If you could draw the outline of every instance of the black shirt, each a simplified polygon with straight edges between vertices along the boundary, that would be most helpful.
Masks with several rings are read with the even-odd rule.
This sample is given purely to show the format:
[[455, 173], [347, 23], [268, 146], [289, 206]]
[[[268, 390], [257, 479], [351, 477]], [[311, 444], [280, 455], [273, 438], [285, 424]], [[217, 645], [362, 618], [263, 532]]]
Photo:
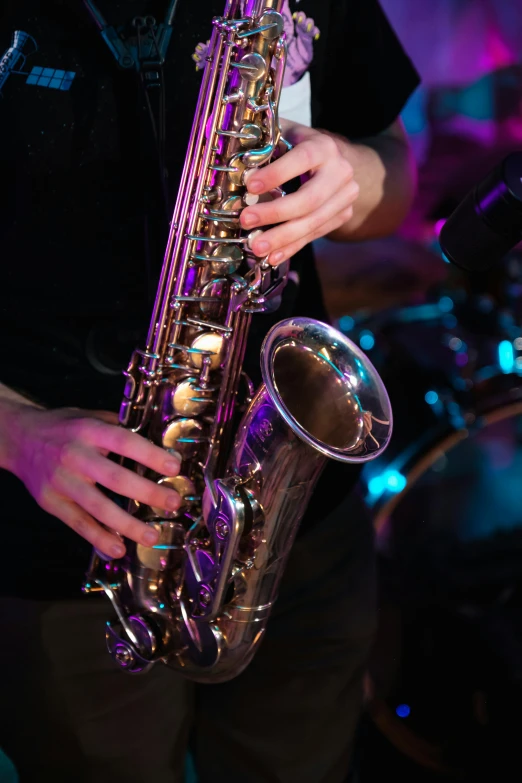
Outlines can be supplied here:
[[[162, 258], [166, 234], [166, 210], [158, 175], [157, 149], [148, 111], [135, 72], [121, 70], [80, 0], [5, 0], [0, 15], [0, 54], [9, 48], [14, 30], [28, 32], [39, 48], [14, 70], [30, 74], [33, 68], [58, 69], [74, 75], [67, 91], [32, 82], [20, 73], [12, 73], [5, 82], [0, 107], [0, 173], [4, 198], [0, 219], [1, 282], [0, 295], [1, 381], [53, 407], [70, 406], [118, 410], [122, 392], [121, 370], [148, 323], [155, 280]], [[419, 79], [375, 0], [288, 0], [285, 9], [291, 52], [288, 80], [300, 80], [310, 73], [312, 124], [354, 139], [382, 132], [396, 119]], [[78, 594], [91, 547], [63, 524], [42, 512], [15, 477], [0, 471], [2, 545], [7, 556], [0, 572], [0, 592], [55, 597]], [[170, 197], [175, 193], [201, 80], [193, 54], [210, 36], [212, 18], [224, 12], [224, 0], [179, 0], [164, 72], [166, 96], [166, 164]], [[307, 248], [292, 261], [300, 282], [287, 285], [281, 309], [273, 316], [255, 316], [246, 362], [256, 381], [260, 343], [271, 324], [292, 314], [327, 319], [311, 248]], [[303, 525], [315, 523], [345, 495], [357, 474], [355, 469], [333, 463], [323, 476]], [[130, 35], [132, 17], [150, 14], [162, 21], [168, 3], [157, 0], [101, 0], [96, 4], [109, 24]], [[309, 35], [308, 19], [314, 19], [314, 35]]]

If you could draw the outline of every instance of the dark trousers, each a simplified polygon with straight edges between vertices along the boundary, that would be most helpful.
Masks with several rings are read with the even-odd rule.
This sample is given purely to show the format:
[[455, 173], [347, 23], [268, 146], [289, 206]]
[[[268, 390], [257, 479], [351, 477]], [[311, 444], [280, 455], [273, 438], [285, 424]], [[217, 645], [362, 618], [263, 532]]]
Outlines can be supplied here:
[[182, 783], [187, 745], [189, 741], [201, 783], [343, 783], [348, 775], [354, 734], [361, 706], [362, 679], [375, 625], [375, 574], [371, 526], [353, 497], [319, 526], [309, 530], [296, 541], [266, 636], [253, 662], [243, 674], [226, 684], [195, 686], [161, 664], [148, 674], [134, 677], [117, 669], [105, 649], [104, 623], [110, 609], [106, 600], [86, 596], [74, 601], [46, 602], [0, 598], [0, 745], [18, 769], [21, 783], [160, 783]]

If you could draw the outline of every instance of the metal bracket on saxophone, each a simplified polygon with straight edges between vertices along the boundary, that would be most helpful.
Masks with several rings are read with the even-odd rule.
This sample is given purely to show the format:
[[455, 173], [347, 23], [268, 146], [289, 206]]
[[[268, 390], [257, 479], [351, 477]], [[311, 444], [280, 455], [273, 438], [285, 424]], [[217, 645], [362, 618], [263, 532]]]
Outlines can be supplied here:
[[217, 503], [213, 503], [205, 515], [205, 525], [212, 540], [212, 554], [198, 547], [197, 542], [194, 548], [189, 541], [186, 548], [188, 560], [185, 573], [187, 594], [192, 603], [191, 617], [195, 620], [204, 619], [208, 621], [216, 619], [222, 608], [228, 583], [239, 541], [244, 532], [247, 513], [247, 504], [244, 497], [237, 491], [236, 482], [232, 481], [215, 480], [214, 487]]

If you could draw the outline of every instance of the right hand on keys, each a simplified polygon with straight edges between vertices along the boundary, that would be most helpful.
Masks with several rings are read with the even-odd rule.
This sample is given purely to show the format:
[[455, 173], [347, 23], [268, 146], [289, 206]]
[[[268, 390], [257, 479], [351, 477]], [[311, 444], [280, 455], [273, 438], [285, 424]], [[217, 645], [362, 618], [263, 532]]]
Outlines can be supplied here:
[[171, 511], [180, 507], [179, 494], [116, 464], [107, 458], [110, 453], [126, 457], [164, 476], [178, 475], [180, 465], [178, 459], [139, 435], [117, 426], [117, 415], [107, 412], [95, 412], [72, 409], [44, 410], [26, 405], [13, 412], [9, 422], [9, 450], [7, 466], [23, 483], [40, 506], [69, 526], [101, 552], [112, 558], [121, 558], [125, 553], [124, 543], [114, 532], [147, 546], [153, 546], [158, 540], [157, 532], [129, 515], [105, 495], [96, 484], [139, 502]]

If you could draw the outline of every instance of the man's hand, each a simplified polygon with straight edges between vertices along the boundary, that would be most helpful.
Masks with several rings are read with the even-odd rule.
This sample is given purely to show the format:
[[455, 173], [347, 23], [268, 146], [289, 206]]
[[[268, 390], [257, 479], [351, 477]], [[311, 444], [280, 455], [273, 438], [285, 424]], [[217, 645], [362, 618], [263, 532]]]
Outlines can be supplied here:
[[181, 502], [178, 494], [116, 464], [107, 458], [110, 453], [126, 457], [164, 476], [178, 475], [180, 465], [177, 459], [139, 435], [117, 427], [117, 416], [111, 413], [64, 409], [49, 411], [27, 404], [11, 406], [9, 415], [2, 415], [4, 453], [3, 466], [17, 476], [42, 508], [62, 521], [102, 552], [113, 558], [121, 558], [125, 553], [124, 544], [116, 533], [150, 547], [158, 542], [157, 532], [129, 515], [107, 497], [95, 484], [142, 503], [168, 510], [177, 510]]
[[337, 241], [361, 241], [390, 235], [399, 227], [410, 209], [416, 190], [416, 170], [414, 158], [402, 122], [398, 119], [382, 133], [354, 143], [341, 136], [313, 129], [288, 121], [281, 122], [284, 136], [294, 145], [293, 149], [266, 167], [252, 172], [246, 180], [248, 190], [257, 195], [265, 194], [296, 177], [301, 177], [302, 185], [298, 192], [271, 202], [259, 203], [244, 210], [241, 216], [242, 226], [249, 230], [270, 225], [275, 226], [256, 237], [252, 248], [260, 257], [267, 256], [270, 264], [277, 265], [288, 259], [309, 242], [324, 236]]
[[359, 187], [354, 178], [354, 169], [343, 152], [342, 141], [327, 133], [287, 121], [282, 121], [283, 134], [294, 147], [279, 159], [260, 170], [253, 171], [246, 181], [248, 191], [256, 195], [265, 194], [297, 177], [301, 177], [303, 183], [298, 192], [285, 197], [246, 208], [241, 214], [241, 224], [248, 229], [270, 225], [276, 226], [259, 235], [253, 243], [253, 251], [260, 256], [268, 256], [269, 263], [276, 265], [290, 258], [308, 243], [332, 232], [349, 221], [353, 215], [353, 206], [359, 195]]

